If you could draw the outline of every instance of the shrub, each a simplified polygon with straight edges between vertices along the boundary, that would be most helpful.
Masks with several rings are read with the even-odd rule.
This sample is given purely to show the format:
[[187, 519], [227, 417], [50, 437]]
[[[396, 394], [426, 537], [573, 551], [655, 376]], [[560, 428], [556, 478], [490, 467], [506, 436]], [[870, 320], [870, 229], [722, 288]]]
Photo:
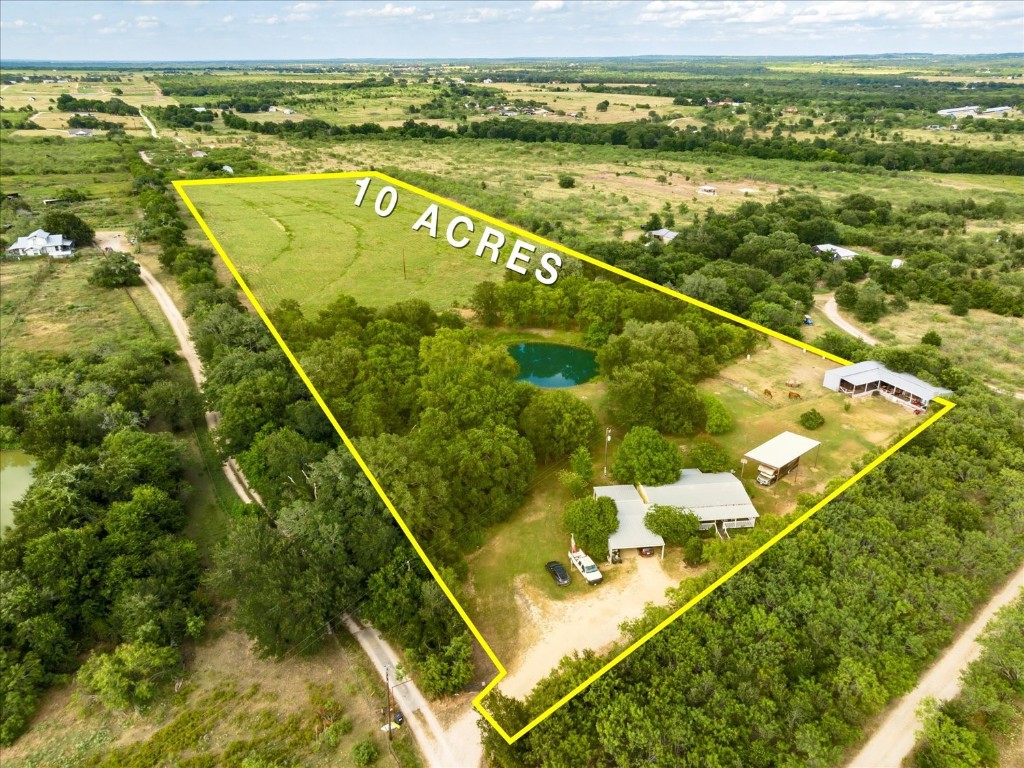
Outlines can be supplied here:
[[560, 174], [558, 177], [558, 183], [559, 187], [567, 189], [575, 187], [576, 180], [573, 176], [566, 174]]
[[940, 335], [933, 330], [930, 330], [925, 333], [921, 340], [921, 344], [926, 345], [930, 345], [936, 347], [941, 347], [942, 343], [942, 339]]
[[800, 415], [799, 420], [800, 424], [807, 429], [812, 430], [819, 428], [825, 423], [825, 418], [814, 408]]
[[683, 546], [683, 556], [686, 563], [691, 566], [696, 566], [701, 564], [704, 560], [704, 547], [702, 539], [696, 536], [689, 539]]
[[110, 710], [123, 710], [144, 705], [156, 696], [157, 680], [181, 662], [177, 649], [143, 643], [122, 643], [111, 653], [92, 656], [79, 671], [77, 677], [80, 684], [97, 698]]
[[376, 762], [379, 756], [379, 749], [371, 738], [367, 738], [354, 745], [351, 754], [353, 762], [356, 766], [369, 766]]

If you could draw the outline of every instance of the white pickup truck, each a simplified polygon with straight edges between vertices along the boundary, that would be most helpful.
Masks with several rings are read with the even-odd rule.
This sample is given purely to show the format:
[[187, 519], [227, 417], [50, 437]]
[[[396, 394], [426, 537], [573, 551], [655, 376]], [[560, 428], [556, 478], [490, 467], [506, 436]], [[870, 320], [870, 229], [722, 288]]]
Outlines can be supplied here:
[[594, 585], [599, 583], [603, 580], [603, 576], [594, 561], [582, 550], [578, 549], [576, 552], [570, 551], [568, 553], [569, 561], [581, 574], [588, 584]]

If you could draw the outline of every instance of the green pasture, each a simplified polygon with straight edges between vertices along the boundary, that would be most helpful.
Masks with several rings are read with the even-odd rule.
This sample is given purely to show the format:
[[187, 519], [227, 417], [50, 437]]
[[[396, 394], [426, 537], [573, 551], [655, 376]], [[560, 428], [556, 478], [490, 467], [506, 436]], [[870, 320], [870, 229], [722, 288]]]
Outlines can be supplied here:
[[[313, 312], [345, 293], [368, 306], [383, 306], [407, 299], [422, 299], [438, 310], [453, 306], [465, 306], [475, 285], [486, 280], [501, 281], [514, 236], [509, 236], [498, 263], [474, 255], [476, 243], [486, 224], [477, 218], [470, 244], [462, 250], [450, 247], [443, 234], [454, 213], [441, 207], [436, 241], [424, 230], [410, 229], [431, 201], [402, 189], [392, 215], [383, 219], [374, 212], [374, 200], [385, 183], [375, 179], [361, 207], [355, 207], [356, 178], [186, 187], [187, 192], [238, 270], [268, 311], [286, 299], [298, 300], [306, 312]], [[539, 261], [539, 251], [527, 269], [532, 270]]]

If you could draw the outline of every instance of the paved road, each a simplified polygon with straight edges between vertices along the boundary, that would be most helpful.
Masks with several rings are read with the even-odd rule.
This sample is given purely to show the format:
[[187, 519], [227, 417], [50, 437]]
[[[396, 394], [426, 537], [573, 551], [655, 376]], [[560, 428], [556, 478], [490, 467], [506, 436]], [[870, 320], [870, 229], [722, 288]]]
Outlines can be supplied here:
[[1005, 586], [981, 610], [971, 624], [924, 675], [917, 686], [892, 707], [879, 727], [861, 750], [848, 764], [848, 768], [900, 768], [903, 760], [911, 751], [915, 743], [915, 735], [921, 724], [917, 716], [917, 711], [923, 699], [930, 696], [942, 701], [955, 697], [959, 693], [961, 685], [960, 675], [967, 666], [980, 655], [981, 648], [976, 639], [996, 612], [1024, 593], [1024, 565], [1011, 577]]
[[[482, 760], [482, 749], [479, 732], [475, 727], [476, 713], [472, 710], [458, 721], [451, 731], [459, 747], [453, 746], [426, 699], [411, 680], [395, 688], [395, 696], [424, 757], [431, 768], [477, 768]], [[162, 285], [146, 268], [140, 266], [142, 280], [156, 300], [172, 328], [180, 349], [197, 387], [201, 387], [204, 380], [202, 366], [190, 337], [187, 325], [174, 302]], [[400, 658], [374, 630], [361, 628], [346, 616], [346, 626], [378, 669], [383, 679], [385, 664], [390, 667], [392, 678]], [[249, 486], [233, 458], [223, 464], [224, 472], [237, 494], [246, 503], [263, 503], [258, 494]], [[124, 232], [97, 232], [97, 243], [101, 248], [108, 247], [125, 252], [130, 251]], [[206, 412], [206, 421], [209, 428], [215, 428], [219, 417], [216, 412]]]

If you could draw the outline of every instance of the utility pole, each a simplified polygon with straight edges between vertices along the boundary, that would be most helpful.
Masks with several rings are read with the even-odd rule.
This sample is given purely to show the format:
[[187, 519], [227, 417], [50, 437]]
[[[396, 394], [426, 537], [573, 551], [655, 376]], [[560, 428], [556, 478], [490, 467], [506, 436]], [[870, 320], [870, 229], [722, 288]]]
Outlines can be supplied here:
[[385, 664], [386, 695], [387, 699], [386, 705], [387, 719], [386, 724], [389, 742], [393, 740], [392, 704], [391, 699], [391, 690], [389, 676], [390, 668]]
[[407, 280], [406, 257], [404, 249], [402, 251], [403, 273], [403, 280]]
[[608, 471], [608, 445], [611, 441], [612, 431], [610, 427], [606, 427], [605, 434], [604, 457], [604, 468], [603, 473], [604, 477], [607, 477]]

